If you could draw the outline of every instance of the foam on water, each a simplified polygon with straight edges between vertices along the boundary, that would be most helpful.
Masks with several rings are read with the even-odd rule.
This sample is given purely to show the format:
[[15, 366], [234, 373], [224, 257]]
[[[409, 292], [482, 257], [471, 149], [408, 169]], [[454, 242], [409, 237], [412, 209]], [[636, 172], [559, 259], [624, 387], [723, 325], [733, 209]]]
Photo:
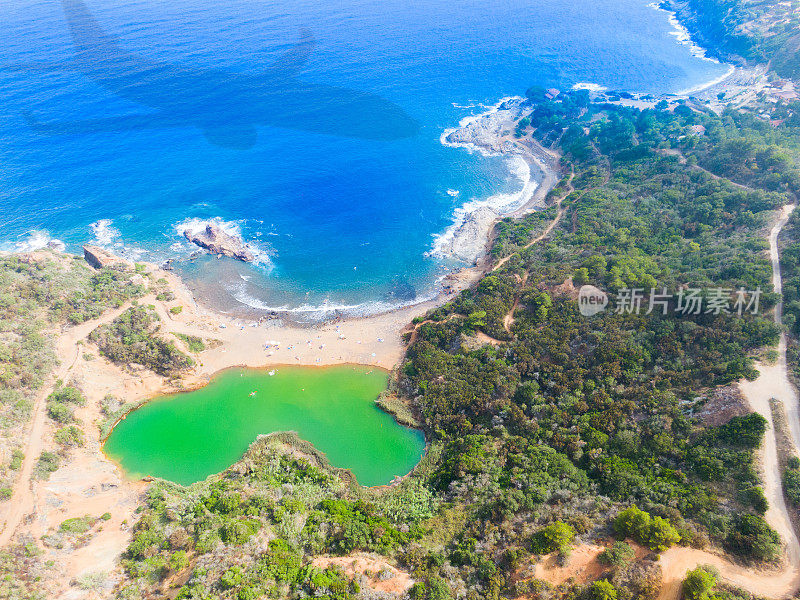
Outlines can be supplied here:
[[47, 248], [61, 252], [65, 250], [66, 246], [62, 240], [52, 238], [48, 231], [42, 230], [30, 230], [24, 238], [12, 243], [8, 242], [0, 245], [0, 249], [7, 251], [21, 253], [31, 252]]
[[120, 245], [119, 239], [121, 235], [120, 231], [113, 226], [113, 220], [109, 219], [101, 219], [90, 224], [89, 226], [94, 235], [94, 244], [102, 247], [109, 248], [116, 245]]
[[590, 92], [599, 93], [606, 91], [608, 88], [599, 84], [590, 82], [577, 82], [572, 87], [573, 90], [586, 90]]
[[[482, 199], [473, 198], [454, 210], [451, 223], [444, 231], [433, 234], [433, 243], [427, 255], [442, 259], [452, 258], [451, 253], [446, 249], [452, 246], [454, 240], [467, 220], [479, 210], [488, 209], [499, 217], [507, 216], [518, 210], [529, 201], [538, 186], [538, 182], [533, 176], [528, 162], [518, 154], [505, 155], [505, 161], [509, 171], [509, 181], [516, 180], [520, 185], [517, 191], [494, 194]], [[462, 118], [459, 123], [459, 128], [446, 129], [440, 137], [440, 143], [448, 147], [465, 148], [472, 152], [476, 152], [484, 156], [497, 156], [497, 154], [472, 143], [452, 142], [447, 139], [456, 129], [465, 129], [495, 115], [511, 102], [520, 103], [523, 99], [518, 96], [509, 96], [503, 98], [484, 112]], [[473, 246], [473, 253], [479, 253], [486, 240], [482, 239], [464, 240], [467, 245]], [[455, 197], [459, 194], [450, 194]]]
[[[499, 193], [484, 199], [472, 199], [454, 210], [451, 224], [443, 232], [434, 234], [431, 248], [428, 255], [439, 258], [451, 258], [450, 254], [445, 250], [453, 241], [460, 229], [469, 218], [480, 209], [487, 208], [493, 211], [499, 217], [507, 216], [524, 206], [533, 195], [539, 183], [532, 178], [530, 168], [526, 161], [519, 155], [512, 155], [507, 158], [510, 174], [510, 178], [516, 178], [521, 184], [519, 191], [508, 193]], [[479, 239], [473, 241], [480, 248], [485, 244], [485, 240]]]
[[[694, 57], [711, 62], [715, 64], [722, 64], [716, 58], [709, 56], [707, 50], [699, 45], [693, 40], [689, 31], [680, 21], [675, 12], [668, 9], [658, 2], [653, 2], [648, 5], [649, 7], [667, 14], [669, 23], [672, 29], [669, 33], [682, 45], [687, 46]], [[707, 87], [709, 84], [703, 84]]]
[[405, 302], [371, 301], [360, 303], [348, 304], [332, 301], [325, 301], [319, 305], [301, 304], [297, 306], [285, 305], [271, 305], [262, 301], [249, 293], [244, 284], [237, 284], [229, 283], [225, 285], [228, 292], [239, 302], [247, 307], [261, 311], [291, 315], [293, 319], [303, 322], [314, 323], [324, 321], [337, 316], [360, 317], [389, 312], [403, 308], [424, 303], [436, 297], [437, 292], [431, 292], [417, 297], [413, 300]]
[[199, 233], [205, 230], [207, 226], [211, 225], [219, 228], [230, 235], [241, 238], [242, 237], [241, 228], [241, 222], [223, 220], [221, 217], [215, 217], [208, 219], [204, 219], [196, 217], [190, 217], [173, 225], [173, 228], [178, 235], [183, 237], [185, 231], [189, 231], [193, 234]]

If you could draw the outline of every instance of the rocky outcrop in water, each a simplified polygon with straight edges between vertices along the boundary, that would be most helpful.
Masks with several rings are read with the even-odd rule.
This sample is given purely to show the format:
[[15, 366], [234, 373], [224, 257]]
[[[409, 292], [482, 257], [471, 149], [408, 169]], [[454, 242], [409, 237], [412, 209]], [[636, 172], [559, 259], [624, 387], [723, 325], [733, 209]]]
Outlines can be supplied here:
[[473, 146], [491, 153], [504, 153], [507, 149], [502, 137], [513, 132], [518, 118], [522, 115], [526, 104], [523, 98], [510, 98], [501, 103], [496, 109], [470, 119], [457, 128], [447, 131], [444, 140], [446, 144], [469, 147]]
[[116, 256], [110, 252], [98, 246], [86, 245], [83, 248], [85, 261], [95, 269], [102, 269], [108, 267], [125, 268], [130, 266], [129, 262]]
[[191, 242], [205, 249], [210, 253], [220, 256], [224, 256], [247, 262], [251, 262], [255, 259], [255, 255], [248, 245], [239, 237], [229, 234], [220, 227], [213, 224], [208, 224], [204, 230], [197, 232], [188, 229], [184, 231], [184, 237]]
[[498, 213], [490, 208], [485, 206], [477, 209], [468, 214], [461, 225], [457, 227], [450, 238], [440, 246], [439, 250], [442, 254], [470, 264], [475, 264], [484, 253], [488, 237], [495, 222], [499, 217]]

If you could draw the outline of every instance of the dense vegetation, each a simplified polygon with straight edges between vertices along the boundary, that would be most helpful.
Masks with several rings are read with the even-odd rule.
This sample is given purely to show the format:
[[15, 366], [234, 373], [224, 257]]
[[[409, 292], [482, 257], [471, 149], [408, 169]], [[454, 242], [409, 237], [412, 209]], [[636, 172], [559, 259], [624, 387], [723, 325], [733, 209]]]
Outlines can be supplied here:
[[[177, 598], [231, 597], [245, 600], [265, 597], [315, 597], [346, 600], [359, 591], [359, 585], [333, 567], [314, 567], [304, 557], [328, 552], [342, 556], [358, 550], [390, 554], [423, 535], [417, 524], [421, 515], [430, 514], [430, 496], [423, 494], [403, 505], [404, 526], [399, 526], [384, 514], [393, 512], [390, 502], [368, 498], [375, 495], [354, 485], [349, 477], [330, 468], [320, 455], [292, 436], [276, 435], [260, 438], [249, 450], [242, 463], [221, 478], [215, 478], [187, 489], [165, 483], [150, 487], [146, 507], [134, 529], [133, 539], [122, 562], [129, 575], [158, 589], [193, 567], [191, 580], [178, 592]], [[404, 488], [410, 500], [415, 492], [413, 486]], [[135, 596], [135, 584], [122, 593]], [[420, 509], [416, 517], [412, 514], [414, 503]]]
[[782, 277], [783, 295], [783, 323], [788, 333], [787, 358], [795, 383], [800, 382], [800, 346], [797, 342], [800, 338], [800, 241], [800, 212], [794, 211], [786, 224], [778, 241], [780, 250], [780, 264]]
[[161, 375], [168, 376], [176, 375], [193, 365], [193, 361], [176, 347], [173, 341], [162, 338], [158, 334], [160, 320], [154, 308], [147, 306], [132, 306], [109, 325], [103, 325], [91, 333], [89, 339], [97, 345], [103, 355], [113, 362], [123, 365], [141, 365]]
[[[676, 109], [639, 111], [612, 106], [588, 106], [581, 98], [536, 104], [518, 134], [549, 140], [557, 131], [571, 177], [560, 184], [560, 223], [547, 240], [520, 251], [475, 288], [434, 312], [421, 328], [403, 369], [402, 387], [414, 399], [432, 436], [445, 442], [444, 460], [430, 482], [451, 501], [467, 503], [484, 518], [462, 532], [503, 575], [485, 579], [462, 569], [467, 585], [487, 592], [514, 577], [501, 558], [510, 547], [531, 547], [525, 539], [536, 522], [558, 520], [582, 533], [601, 530], [613, 503], [637, 502], [641, 528], [616, 532], [658, 551], [674, 543], [697, 545], [716, 544], [747, 559], [772, 560], [777, 554], [780, 541], [761, 516], [767, 507], [752, 460], [766, 427], [760, 415], [741, 416], [714, 428], [692, 417], [714, 387], [753, 375], [750, 353], [776, 342], [778, 330], [763, 314], [774, 304], [764, 235], [775, 209], [795, 197], [798, 189], [796, 163], [774, 145], [796, 148], [799, 127], [793, 123], [777, 131], [744, 113], [707, 114], [687, 104]], [[762, 290], [760, 314], [676, 314], [676, 299], [646, 315], [651, 288], [676, 293], [680, 287]], [[611, 292], [640, 287], [644, 296], [641, 314], [607, 311], [590, 319], [579, 314], [566, 282], [589, 283]], [[518, 251], [558, 212], [555, 207], [525, 219], [500, 225], [495, 249]], [[506, 343], [475, 348], [468, 340], [477, 330]], [[715, 152], [727, 138], [745, 151]], [[695, 124], [704, 124], [706, 136], [690, 135]], [[506, 317], [516, 305], [510, 327]]]

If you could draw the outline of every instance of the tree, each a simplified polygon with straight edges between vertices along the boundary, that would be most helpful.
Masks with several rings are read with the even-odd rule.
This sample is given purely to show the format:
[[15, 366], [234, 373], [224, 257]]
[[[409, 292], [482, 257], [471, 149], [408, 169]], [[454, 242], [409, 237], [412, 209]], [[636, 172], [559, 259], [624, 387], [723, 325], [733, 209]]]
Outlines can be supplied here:
[[702, 566], [688, 572], [683, 584], [683, 591], [684, 595], [687, 600], [708, 600], [711, 592], [716, 584], [716, 576], [711, 572]]
[[660, 552], [665, 550], [676, 543], [680, 541], [680, 536], [673, 526], [667, 521], [660, 517], [654, 517], [651, 522], [649, 534], [647, 541], [648, 547], [655, 552]]
[[568, 524], [557, 521], [539, 530], [532, 538], [532, 550], [539, 554], [545, 554], [556, 551], [562, 554], [567, 553], [572, 542], [575, 536], [575, 529]]
[[621, 536], [633, 538], [638, 541], [645, 540], [649, 536], [650, 524], [650, 514], [641, 510], [636, 506], [632, 506], [619, 513], [614, 522], [613, 526], [616, 533]]
[[657, 552], [665, 550], [680, 540], [680, 536], [675, 528], [666, 520], [660, 517], [653, 517], [648, 513], [639, 509], [635, 506], [631, 506], [620, 513], [614, 521], [614, 528], [618, 535], [631, 538]]
[[609, 582], [604, 580], [600, 580], [595, 582], [589, 587], [588, 594], [588, 598], [591, 600], [617, 600], [617, 589]]

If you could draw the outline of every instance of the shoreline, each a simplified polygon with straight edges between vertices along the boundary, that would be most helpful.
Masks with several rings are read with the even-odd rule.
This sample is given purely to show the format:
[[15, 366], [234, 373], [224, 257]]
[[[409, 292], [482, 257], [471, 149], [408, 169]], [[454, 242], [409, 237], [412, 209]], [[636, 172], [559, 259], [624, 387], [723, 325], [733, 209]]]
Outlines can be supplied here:
[[[103, 449], [104, 442], [122, 420], [157, 397], [199, 389], [223, 371], [235, 368], [331, 367], [351, 364], [379, 368], [392, 374], [405, 355], [404, 334], [412, 332], [411, 321], [448, 301], [461, 290], [471, 287], [492, 266], [487, 251], [490, 234], [498, 220], [508, 217], [518, 218], [541, 207], [547, 195], [559, 182], [558, 157], [529, 138], [513, 139], [513, 113], [524, 105], [523, 99], [504, 99], [491, 111], [476, 115], [463, 125], [441, 134], [447, 145], [473, 151], [519, 157], [528, 166], [528, 178], [519, 196], [496, 208], [483, 201], [478, 201], [471, 212], [465, 209], [463, 223], [454, 224], [454, 237], [465, 251], [477, 252], [474, 266], [449, 273], [443, 280], [449, 282], [434, 297], [373, 315], [350, 316], [308, 324], [293, 322], [286, 316], [253, 320], [265, 312], [255, 310], [248, 316], [226, 314], [207, 305], [203, 297], [193, 293], [179, 274], [149, 264], [152, 279], [164, 278], [176, 298], [158, 301], [152, 288], [138, 303], [154, 305], [161, 322], [159, 333], [197, 361], [180, 379], [179, 384], [143, 369], [117, 367], [98, 354], [95, 344], [78, 338], [76, 328], [70, 327], [54, 333], [60, 359], [75, 356], [65, 380], [84, 389], [88, 403], [75, 410], [88, 441], [86, 448], [73, 450], [69, 460], [47, 481], [32, 481], [32, 503], [24, 509], [37, 517], [9, 532], [30, 534], [39, 539], [56, 528], [63, 519], [113, 509], [113, 519], [92, 533], [84, 546], [69, 546], [66, 552], [46, 547], [42, 556], [55, 559], [60, 574], [50, 583], [59, 590], [50, 597], [67, 598], [73, 579], [101, 568], [108, 571], [110, 580], [124, 580], [119, 565], [114, 562], [130, 539], [130, 524], [148, 484], [138, 477], [129, 476]], [[101, 417], [101, 400], [110, 393], [124, 403], [138, 403], [116, 420], [102, 440], [93, 428]], [[178, 333], [216, 341], [198, 353], [190, 353]], [[425, 444], [420, 462], [398, 481], [403, 481], [421, 465], [431, 448], [422, 428]], [[46, 420], [43, 439], [50, 439], [56, 427]], [[501, 107], [511, 100], [521, 103], [506, 109]], [[475, 213], [483, 208], [484, 220], [477, 220]], [[458, 132], [464, 137], [453, 140], [446, 138]], [[393, 487], [397, 482], [369, 489]], [[170, 311], [181, 305], [179, 315]], [[87, 502], [87, 490], [95, 493]], [[393, 415], [400, 426], [408, 427]]]
[[[182, 275], [174, 273], [192, 296], [194, 301], [209, 313], [235, 320], [271, 323], [279, 329], [286, 326], [313, 330], [331, 323], [340, 323], [404, 312], [417, 316], [441, 304], [464, 288], [463, 281], [466, 276], [472, 285], [480, 276], [474, 269], [487, 273], [492, 230], [499, 221], [508, 217], [518, 218], [544, 207], [544, 198], [560, 179], [558, 155], [540, 146], [536, 141], [529, 138], [517, 140], [512, 135], [517, 120], [526, 107], [526, 100], [516, 95], [502, 98], [486, 111], [462, 118], [458, 126], [445, 129], [440, 136], [441, 145], [479, 153], [484, 156], [501, 156], [510, 161], [518, 160], [516, 173], [513, 164], [509, 164], [510, 175], [520, 174], [520, 165], [524, 167], [521, 190], [509, 193], [498, 193], [483, 199], [467, 201], [453, 211], [453, 222], [443, 231], [434, 234], [432, 248], [424, 254], [445, 261], [461, 262], [464, 266], [448, 269], [432, 283], [433, 290], [409, 301], [369, 300], [358, 304], [304, 305], [293, 307], [268, 305], [255, 298], [228, 290], [219, 294], [210, 289], [189, 288]], [[236, 302], [233, 306], [225, 305], [232, 299]]]
[[[528, 104], [524, 98], [517, 96], [503, 97], [485, 112], [463, 118], [457, 127], [445, 129], [440, 137], [440, 142], [447, 147], [465, 149], [470, 152], [477, 152], [484, 156], [502, 156], [508, 160], [519, 159], [524, 165], [526, 170], [521, 189], [515, 193], [497, 194], [485, 199], [468, 201], [454, 211], [453, 222], [445, 231], [435, 236], [434, 247], [430, 254], [442, 258], [452, 258], [476, 265], [487, 254], [491, 233], [497, 223], [505, 217], [519, 218], [538, 209], [544, 208], [544, 198], [560, 179], [558, 162], [560, 157], [548, 151], [531, 138], [514, 139], [513, 134], [517, 120], [522, 116]], [[513, 166], [509, 165], [513, 175]]]
[[[439, 139], [444, 146], [480, 153], [484, 156], [498, 156], [522, 161], [526, 170], [522, 189], [512, 194], [495, 194], [486, 199], [469, 201], [455, 209], [452, 224], [444, 231], [434, 235], [434, 246], [426, 255], [463, 262], [465, 266], [450, 270], [436, 279], [435, 291], [419, 298], [382, 307], [365, 314], [350, 312], [365, 306], [382, 304], [376, 300], [348, 306], [278, 307], [258, 307], [249, 305], [233, 295], [238, 304], [223, 312], [209, 295], [190, 289], [182, 276], [170, 270], [169, 273], [191, 298], [191, 302], [198, 310], [216, 318], [225, 318], [231, 321], [257, 321], [258, 325], [280, 329], [324, 329], [330, 324], [338, 325], [394, 315], [409, 315], [399, 328], [403, 329], [413, 318], [441, 305], [475, 282], [489, 270], [491, 234], [498, 222], [507, 217], [520, 218], [531, 212], [543, 209], [546, 196], [557, 184], [561, 177], [558, 153], [546, 149], [530, 138], [514, 139], [513, 133], [516, 122], [527, 106], [527, 100], [517, 96], [503, 98], [487, 111], [463, 118], [457, 127], [445, 129]], [[295, 315], [321, 313], [319, 318], [311, 320], [300, 319]], [[445, 248], [438, 244], [442, 240], [449, 240]]]

